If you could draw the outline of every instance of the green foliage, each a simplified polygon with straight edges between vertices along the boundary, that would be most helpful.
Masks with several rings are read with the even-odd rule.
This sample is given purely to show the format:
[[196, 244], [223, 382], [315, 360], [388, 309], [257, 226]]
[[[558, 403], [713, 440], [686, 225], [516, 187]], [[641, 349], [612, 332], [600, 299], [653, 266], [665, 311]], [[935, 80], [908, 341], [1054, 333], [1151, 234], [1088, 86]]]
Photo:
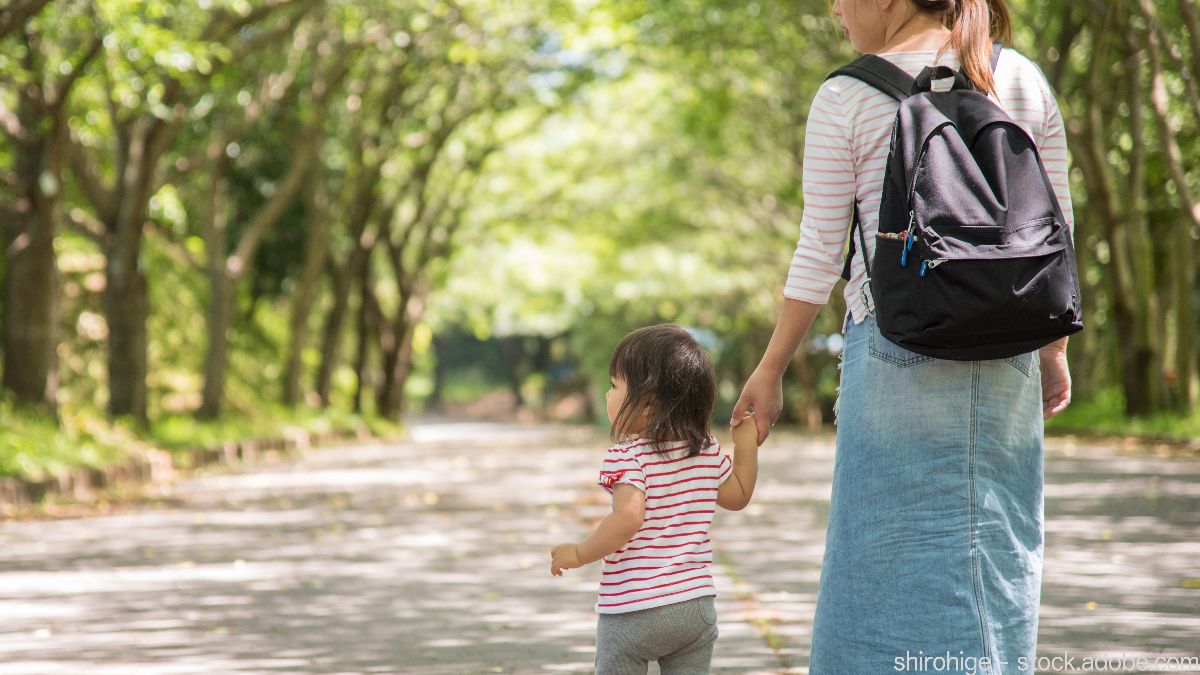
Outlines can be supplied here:
[[[478, 337], [518, 335], [567, 335], [585, 376], [598, 383], [604, 379], [611, 347], [629, 330], [652, 323], [676, 322], [710, 334], [723, 397], [730, 403], [767, 343], [796, 233], [801, 203], [797, 180], [804, 111], [834, 50], [834, 41], [805, 30], [829, 21], [820, 7], [815, 15], [793, 7], [728, 4], [709, 13], [697, 6], [714, 3], [617, 3], [625, 41], [618, 44], [624, 66], [580, 90], [578, 104], [546, 121], [538, 135], [503, 151], [505, 174], [485, 183], [469, 214], [484, 242], [461, 252], [452, 263], [443, 288], [431, 302], [430, 321], [436, 331], [451, 325], [465, 325]], [[823, 316], [814, 334], [836, 332], [841, 317]], [[828, 354], [817, 363], [832, 364]]]
[[99, 468], [116, 463], [125, 457], [130, 443], [134, 438], [127, 429], [98, 422], [94, 417], [65, 418], [61, 426], [41, 414], [19, 408], [4, 398], [0, 402], [0, 470], [0, 477], [19, 477], [35, 480], [44, 480], [76, 467]]
[[146, 433], [138, 433], [123, 425], [105, 422], [92, 412], [66, 419], [59, 426], [43, 415], [22, 410], [5, 401], [0, 401], [0, 419], [5, 420], [0, 432], [0, 477], [16, 477], [31, 480], [44, 480], [76, 468], [102, 468], [128, 460], [135, 449], [155, 447], [173, 452], [179, 466], [186, 466], [192, 456], [185, 451], [200, 448], [218, 448], [231, 441], [284, 438], [299, 432], [318, 435], [335, 434], [348, 437], [366, 434], [376, 437], [396, 437], [403, 433], [403, 428], [383, 419], [359, 416], [335, 409], [325, 411], [291, 410], [265, 406], [251, 415], [231, 415], [216, 421], [200, 422], [190, 415], [161, 416]]
[[1200, 438], [1200, 411], [1193, 411], [1189, 414], [1159, 413], [1144, 417], [1130, 418], [1125, 413], [1125, 403], [1119, 389], [1110, 387], [1085, 400], [1074, 400], [1066, 411], [1047, 422], [1047, 431], [1051, 433], [1075, 433], [1089, 435], [1131, 436], [1182, 442], [1193, 442]]
[[[0, 116], [18, 108], [17, 87], [35, 81], [49, 87], [79, 75], [66, 108], [73, 157], [64, 157], [57, 252], [61, 275], [60, 426], [3, 406], [0, 471], [42, 476], [58, 467], [102, 462], [135, 434], [96, 421], [107, 402], [108, 331], [102, 299], [115, 214], [140, 206], [119, 182], [147, 149], [129, 139], [160, 139], [137, 260], [149, 280], [149, 443], [177, 448], [281, 431], [286, 425], [376, 425], [345, 413], [360, 383], [367, 403], [385, 375], [381, 352], [412, 340], [410, 397], [433, 393], [434, 337], [462, 331], [481, 340], [536, 337], [554, 345], [553, 364], [571, 369], [598, 402], [611, 346], [639, 325], [670, 321], [694, 328], [712, 350], [726, 407], [767, 345], [803, 207], [800, 180], [807, 109], [825, 74], [853, 56], [821, 2], [744, 2], [732, 0], [468, 0], [462, 1], [70, 0], [50, 4], [27, 26], [31, 40], [6, 35], [0, 55]], [[1075, 406], [1049, 426], [1195, 436], [1194, 414], [1123, 421], [1121, 383], [1132, 376], [1125, 356], [1145, 348], [1155, 353], [1149, 367], [1170, 375], [1181, 337], [1128, 349], [1133, 328], [1118, 299], [1149, 308], [1137, 323], [1144, 344], [1148, 326], [1175, 335], [1188, 300], [1179, 233], [1193, 226], [1150, 108], [1147, 43], [1152, 25], [1141, 3], [1012, 0], [1017, 47], [1039, 63], [1055, 86], [1072, 134], [1077, 237], [1089, 330], [1071, 345], [1081, 369]], [[209, 265], [232, 254], [288, 173], [296, 149], [308, 134], [320, 134], [305, 186], [264, 235], [234, 296], [224, 401], [227, 419], [194, 422], [204, 380], [207, 316], [214, 299]], [[1191, 192], [1200, 191], [1198, 114], [1186, 3], [1153, 3], [1158, 13], [1168, 118]], [[292, 334], [289, 318], [314, 238], [330, 242], [304, 326], [302, 399], [322, 361], [333, 363], [333, 408], [324, 413], [278, 409]], [[819, 318], [786, 395], [796, 417], [829, 416], [838, 371], [825, 339], [839, 331], [842, 310], [839, 286]], [[351, 261], [361, 245], [378, 314], [368, 336], [364, 382], [353, 370], [361, 296]], [[467, 363], [440, 393], [445, 401], [461, 402], [500, 382]], [[338, 352], [321, 354], [319, 334], [336, 302], [339, 283], [349, 284]], [[552, 378], [545, 372], [518, 372], [529, 401], [540, 402]], [[0, 135], [0, 185], [9, 185], [18, 145]], [[100, 54], [77, 74], [72, 67], [98, 39]]]
[[336, 409], [321, 411], [286, 409], [276, 406], [265, 405], [251, 414], [231, 415], [215, 421], [201, 421], [190, 415], [163, 416], [153, 423], [147, 435], [148, 441], [157, 447], [171, 451], [219, 447], [226, 442], [262, 439], [279, 439], [299, 431], [311, 434], [339, 434], [345, 436], [353, 436], [363, 433], [378, 437], [395, 437], [403, 433], [403, 428], [380, 418], [360, 416]]

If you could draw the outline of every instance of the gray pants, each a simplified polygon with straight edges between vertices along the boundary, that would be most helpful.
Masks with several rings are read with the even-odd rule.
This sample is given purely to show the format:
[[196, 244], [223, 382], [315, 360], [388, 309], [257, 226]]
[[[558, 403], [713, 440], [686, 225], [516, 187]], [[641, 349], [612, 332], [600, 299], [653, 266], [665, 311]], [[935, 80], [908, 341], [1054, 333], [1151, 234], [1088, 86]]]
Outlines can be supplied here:
[[708, 596], [655, 608], [622, 614], [600, 614], [598, 625], [596, 669], [597, 675], [646, 675], [650, 661], [658, 660], [662, 675], [695, 675], [708, 673], [714, 645], [718, 632], [714, 597]]

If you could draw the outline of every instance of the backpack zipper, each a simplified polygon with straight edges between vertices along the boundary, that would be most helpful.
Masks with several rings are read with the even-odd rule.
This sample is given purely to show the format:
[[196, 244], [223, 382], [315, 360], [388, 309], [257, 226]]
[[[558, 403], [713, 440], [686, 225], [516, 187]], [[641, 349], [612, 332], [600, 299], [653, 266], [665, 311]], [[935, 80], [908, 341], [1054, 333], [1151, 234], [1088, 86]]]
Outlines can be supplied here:
[[946, 258], [941, 258], [939, 259], [931, 259], [923, 261], [920, 268], [919, 275], [921, 278], [925, 277], [928, 270], [933, 269], [950, 259]]
[[877, 232], [876, 237], [878, 238], [898, 241], [902, 242], [901, 257], [901, 266], [906, 268], [908, 254], [912, 249], [915, 238], [915, 211], [910, 211], [910, 217], [908, 226], [905, 231], [896, 233], [881, 232]]
[[906, 236], [901, 255], [901, 266], [906, 268], [908, 253], [911, 251], [915, 237], [914, 235], [915, 227], [915, 210], [910, 210], [910, 217], [908, 227], [905, 233]]

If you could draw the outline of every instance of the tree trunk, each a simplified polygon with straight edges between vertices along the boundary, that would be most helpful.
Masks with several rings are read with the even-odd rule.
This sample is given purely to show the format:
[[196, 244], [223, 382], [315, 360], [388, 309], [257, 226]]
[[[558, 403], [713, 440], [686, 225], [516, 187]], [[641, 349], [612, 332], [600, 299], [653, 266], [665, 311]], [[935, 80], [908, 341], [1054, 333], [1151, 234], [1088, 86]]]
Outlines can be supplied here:
[[445, 360], [447, 348], [445, 338], [434, 334], [431, 346], [434, 358], [434, 366], [432, 390], [426, 402], [426, 409], [436, 411], [441, 409], [444, 389], [448, 369]]
[[[1124, 220], [1119, 231], [1121, 248], [1126, 252], [1131, 271], [1132, 297], [1139, 301], [1129, 304], [1134, 316], [1132, 324], [1126, 324], [1131, 330], [1134, 361], [1141, 370], [1139, 386], [1144, 390], [1146, 399], [1144, 406], [1139, 406], [1143, 413], [1160, 410], [1164, 407], [1162, 381], [1165, 331], [1155, 324], [1165, 318], [1163, 297], [1156, 283], [1154, 264], [1154, 243], [1149, 226], [1145, 171], [1146, 150], [1141, 134], [1134, 132], [1130, 156], [1129, 187], [1122, 201], [1126, 208]], [[1143, 128], [1144, 107], [1140, 67], [1136, 58], [1131, 58], [1128, 67], [1131, 71], [1126, 83], [1129, 88], [1130, 124], [1132, 130]]]
[[[48, 110], [41, 104], [45, 97], [43, 87], [31, 85], [18, 88], [17, 120], [26, 137], [13, 140], [15, 174], [18, 184], [16, 204], [10, 209], [12, 221], [2, 225], [0, 241], [5, 249], [4, 289], [0, 295], [0, 316], [2, 320], [3, 386], [13, 394], [17, 402], [39, 408], [55, 415], [58, 379], [57, 362], [59, 308], [59, 278], [54, 250], [67, 137], [66, 117], [60, 102]], [[32, 55], [33, 46], [27, 45], [31, 52], [24, 65], [31, 71], [41, 68]]]
[[331, 264], [331, 272], [333, 303], [327, 315], [323, 329], [321, 350], [322, 356], [316, 379], [316, 392], [322, 408], [329, 408], [333, 372], [336, 368], [339, 358], [340, 338], [349, 300], [351, 277], [347, 270], [338, 270]]
[[110, 396], [109, 411], [112, 417], [132, 416], [137, 423], [144, 425], [148, 421], [147, 406], [147, 322], [149, 315], [149, 301], [147, 281], [134, 251], [110, 251], [107, 269], [107, 284], [104, 295], [104, 304], [109, 327], [109, 346], [108, 363]]
[[131, 416], [138, 423], [144, 425], [148, 422], [147, 397], [148, 353], [147, 323], [150, 312], [148, 282], [140, 257], [146, 213], [157, 182], [157, 166], [177, 125], [154, 119], [143, 119], [135, 123], [128, 144], [122, 150], [122, 172], [118, 176], [119, 186], [114, 195], [114, 208], [103, 223], [108, 236], [105, 243], [106, 271], [105, 311], [109, 327], [109, 410], [112, 417]]
[[[1166, 383], [1171, 407], [1178, 411], [1189, 411], [1196, 400], [1194, 383], [1196, 358], [1195, 247], [1191, 234], [1192, 228], [1200, 228], [1200, 203], [1192, 189], [1184, 155], [1171, 124], [1170, 94], [1164, 73], [1171, 67], [1163, 62], [1163, 56], [1173, 53], [1166, 31], [1162, 31], [1154, 4], [1148, 0], [1139, 0], [1138, 5], [1148, 24], [1141, 41], [1131, 37], [1131, 46], [1136, 49], [1144, 44], [1150, 70], [1150, 90], [1149, 99], [1162, 150], [1172, 181], [1177, 189], [1186, 219], [1171, 224], [1171, 234], [1162, 238], [1169, 242], [1166, 253], [1168, 260], [1167, 270], [1171, 277], [1170, 287], [1163, 290], [1163, 297], [1170, 298], [1175, 321], [1175, 351], [1173, 364], [1161, 370], [1168, 375]], [[1194, 32], [1200, 30], [1193, 2], [1183, 1], [1180, 5], [1192, 49], [1200, 45], [1200, 36]], [[1200, 111], [1193, 91], [1189, 88], [1194, 116], [1200, 116]], [[1191, 76], [1200, 72], [1196, 67], [1200, 57], [1193, 54]], [[1159, 334], [1160, 338], [1169, 335], [1165, 329]]]
[[215, 419], [221, 416], [229, 352], [229, 335], [234, 310], [235, 286], [224, 271], [224, 256], [214, 256], [214, 261], [210, 263], [210, 293], [207, 316], [207, 332], [208, 344], [204, 367], [204, 382], [202, 404], [196, 415], [201, 419]]
[[227, 274], [228, 251], [227, 230], [228, 220], [226, 180], [229, 163], [222, 144], [221, 148], [215, 148], [208, 154], [212, 169], [204, 217], [204, 235], [209, 283], [206, 323], [207, 344], [203, 368], [204, 380], [201, 405], [195, 416], [201, 419], [217, 419], [221, 413], [229, 347], [228, 334], [233, 318], [233, 285]]
[[[13, 214], [14, 221], [5, 227], [4, 247], [6, 259], [1, 315], [3, 319], [3, 386], [12, 392], [18, 402], [56, 413], [57, 375], [58, 274], [53, 244], [56, 232], [57, 204], [61, 182], [61, 144], [56, 137], [62, 131], [52, 131], [50, 135], [16, 144], [15, 168], [20, 184], [18, 202]], [[27, 129], [38, 129], [33, 105], [22, 97], [22, 124]]]
[[39, 13], [50, 0], [9, 0], [0, 10], [0, 38], [4, 38], [11, 32], [18, 30], [30, 19]]
[[26, 196], [29, 211], [18, 216], [15, 238], [5, 242], [6, 262], [3, 295], [3, 386], [15, 395], [17, 402], [41, 408], [51, 413], [56, 413], [57, 368], [58, 276], [53, 241], [55, 236], [53, 199], [40, 195], [35, 179]]
[[366, 389], [372, 380], [370, 368], [371, 344], [381, 343], [381, 333], [382, 323], [380, 319], [381, 314], [378, 302], [374, 294], [369, 265], [364, 267], [359, 283], [360, 293], [360, 302], [357, 320], [357, 339], [355, 363], [356, 384], [353, 400], [353, 411], [359, 414], [365, 414]]
[[325, 324], [322, 343], [322, 359], [317, 378], [317, 391], [322, 407], [328, 407], [333, 373], [336, 369], [340, 359], [339, 347], [342, 329], [349, 306], [349, 299], [354, 284], [364, 272], [364, 267], [369, 267], [369, 259], [375, 243], [375, 238], [365, 235], [370, 209], [360, 209], [359, 213], [353, 220], [350, 228], [354, 247], [344, 267], [338, 268], [336, 261], [331, 260], [328, 266], [333, 283], [333, 302]]
[[415, 289], [406, 297], [402, 295], [401, 306], [397, 311], [397, 316], [391, 323], [392, 341], [383, 351], [384, 375], [384, 382], [378, 395], [379, 414], [392, 421], [399, 422], [404, 411], [404, 389], [412, 368], [412, 354], [414, 330], [425, 312], [425, 300], [429, 290], [419, 283], [419, 288]]
[[1175, 380], [1172, 386], [1177, 410], [1186, 412], [1194, 409], [1200, 396], [1200, 375], [1197, 371], [1198, 356], [1197, 351], [1197, 301], [1196, 284], [1197, 280], [1195, 246], [1191, 231], [1193, 223], [1186, 221], [1174, 225], [1175, 242], [1171, 249], [1171, 266], [1175, 309], [1176, 349], [1174, 366]]
[[301, 400], [301, 374], [303, 370], [303, 352], [307, 347], [309, 335], [308, 325], [315, 299], [317, 286], [329, 252], [329, 229], [324, 198], [317, 183], [319, 173], [314, 171], [310, 187], [310, 198], [306, 200], [309, 231], [304, 264], [298, 287], [294, 293], [289, 322], [291, 339], [285, 369], [285, 379], [282, 401], [285, 406], [296, 406]]
[[807, 347], [807, 342], [801, 344], [800, 348], [791, 361], [791, 381], [795, 383], [791, 388], [795, 397], [792, 412], [795, 416], [793, 421], [797, 423], [804, 429], [813, 430], [819, 429], [823, 421], [823, 416], [820, 404], [816, 394], [817, 390], [817, 373], [813, 363], [814, 357], [806, 351]]
[[228, 338], [233, 307], [240, 282], [249, 276], [257, 253], [267, 232], [276, 224], [307, 182], [307, 176], [318, 146], [321, 115], [319, 107], [314, 121], [298, 130], [303, 139], [294, 152], [275, 192], [248, 217], [248, 224], [230, 252], [226, 241], [228, 210], [225, 197], [226, 173], [223, 169], [228, 159], [223, 155], [214, 169], [212, 195], [211, 243], [209, 247], [211, 296], [210, 301], [209, 356], [207, 361], [203, 403], [199, 415], [210, 419], [219, 416], [223, 398], [229, 347]]
[[1113, 325], [1119, 326], [1131, 337], [1130, 344], [1116, 345], [1117, 370], [1124, 395], [1126, 412], [1130, 415], [1142, 415], [1153, 409], [1151, 383], [1154, 374], [1147, 372], [1153, 362], [1145, 347], [1136, 343], [1144, 333], [1140, 328], [1138, 313], [1133, 305], [1135, 283], [1133, 265], [1128, 254], [1125, 236], [1125, 226], [1115, 207], [1113, 187], [1099, 134], [1099, 121], [1095, 110], [1091, 110], [1078, 125], [1072, 124], [1071, 135], [1076, 163], [1083, 172], [1088, 194], [1088, 209], [1094, 216], [1108, 243], [1111, 257], [1108, 265], [1109, 301]]
[[520, 335], [498, 339], [500, 349], [505, 356], [506, 364], [506, 377], [510, 391], [513, 395], [516, 408], [523, 408], [525, 404], [521, 389], [521, 385], [529, 371], [524, 341]]

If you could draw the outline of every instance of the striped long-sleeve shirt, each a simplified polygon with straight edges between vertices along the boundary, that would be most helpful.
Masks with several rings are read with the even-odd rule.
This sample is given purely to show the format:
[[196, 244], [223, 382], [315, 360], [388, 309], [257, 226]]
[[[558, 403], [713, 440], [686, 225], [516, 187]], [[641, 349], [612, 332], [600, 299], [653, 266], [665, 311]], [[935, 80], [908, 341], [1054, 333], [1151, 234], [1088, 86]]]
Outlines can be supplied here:
[[643, 438], [634, 438], [611, 447], [603, 460], [598, 484], [611, 493], [616, 484], [626, 483], [646, 493], [645, 515], [641, 528], [624, 546], [604, 559], [596, 611], [603, 614], [617, 614], [658, 607], [716, 594], [710, 569], [713, 558], [709, 531], [715, 511], [718, 488], [731, 475], [732, 461], [721, 450], [715, 439], [696, 456], [686, 457], [686, 443], [657, 444]]
[[[873, 255], [891, 128], [899, 103], [857, 79], [841, 76], [825, 81], [813, 100], [807, 124], [803, 168], [804, 207], [799, 239], [792, 260], [783, 296], [816, 304], [826, 303], [842, 272], [854, 200], [860, 201], [859, 213], [869, 255]], [[1034, 139], [1069, 227], [1073, 227], [1073, 214], [1069, 188], [1067, 141], [1060, 111], [1046, 79], [1037, 65], [1016, 51], [1003, 49], [995, 74], [999, 105]], [[939, 64], [959, 68], [958, 56], [951, 50], [936, 63], [937, 51], [879, 54], [915, 77], [924, 67]], [[855, 324], [867, 316], [859, 291], [867, 276], [861, 253], [856, 250], [851, 267], [851, 278], [843, 293]]]

